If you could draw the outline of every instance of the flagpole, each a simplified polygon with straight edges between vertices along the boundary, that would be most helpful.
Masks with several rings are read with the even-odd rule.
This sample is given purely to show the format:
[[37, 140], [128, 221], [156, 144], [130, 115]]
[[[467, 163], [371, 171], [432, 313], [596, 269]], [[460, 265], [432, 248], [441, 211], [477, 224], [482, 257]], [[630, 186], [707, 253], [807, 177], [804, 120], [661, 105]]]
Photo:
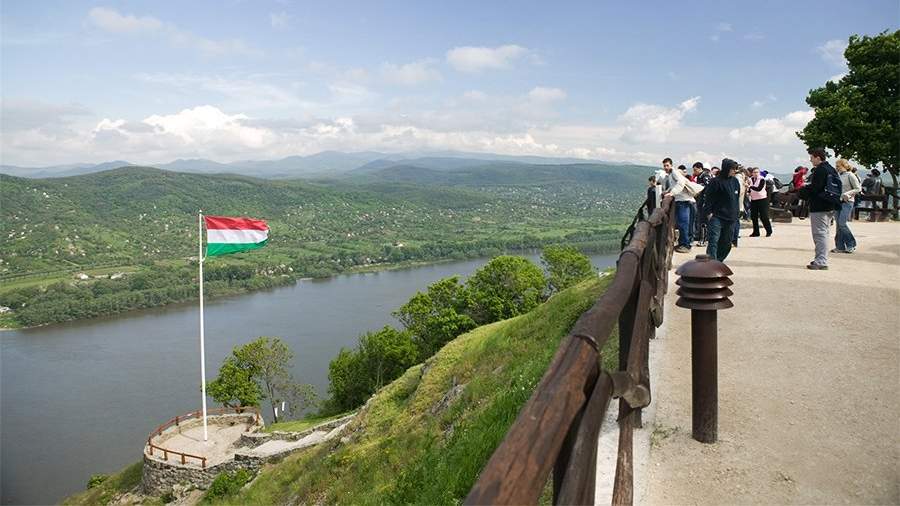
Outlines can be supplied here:
[[198, 241], [199, 245], [198, 250], [199, 278], [199, 297], [200, 319], [199, 323], [200, 337], [200, 352], [201, 374], [202, 407], [203, 423], [203, 433], [204, 441], [208, 441], [207, 422], [206, 381], [205, 370], [204, 324], [203, 285], [203, 259], [202, 222], [202, 210], [200, 210], [198, 216]]

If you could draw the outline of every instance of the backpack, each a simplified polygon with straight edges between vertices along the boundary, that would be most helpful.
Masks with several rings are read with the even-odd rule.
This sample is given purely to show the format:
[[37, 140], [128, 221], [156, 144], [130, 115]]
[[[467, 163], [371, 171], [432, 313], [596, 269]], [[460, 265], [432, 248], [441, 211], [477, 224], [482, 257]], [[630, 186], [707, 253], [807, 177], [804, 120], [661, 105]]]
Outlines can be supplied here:
[[826, 182], [823, 191], [819, 194], [819, 198], [827, 202], [838, 206], [842, 204], [841, 195], [842, 197], [842, 184], [839, 176], [836, 170], [828, 165], [826, 176]]

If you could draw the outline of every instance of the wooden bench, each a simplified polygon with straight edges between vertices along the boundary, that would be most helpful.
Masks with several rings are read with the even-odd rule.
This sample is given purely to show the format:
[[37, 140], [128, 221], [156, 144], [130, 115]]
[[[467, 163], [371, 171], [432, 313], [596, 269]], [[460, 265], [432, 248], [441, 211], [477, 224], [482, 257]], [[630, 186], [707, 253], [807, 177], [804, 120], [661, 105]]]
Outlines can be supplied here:
[[[859, 206], [854, 208], [854, 219], [859, 221], [861, 212], [865, 212], [869, 213], [869, 221], [885, 221], [889, 219], [890, 215], [890, 211], [888, 207], [888, 196], [883, 194], [881, 195], [857, 195], [857, 201], [861, 203], [864, 202], [872, 202], [872, 207], [863, 207]], [[877, 205], [881, 203], [880, 207]]]

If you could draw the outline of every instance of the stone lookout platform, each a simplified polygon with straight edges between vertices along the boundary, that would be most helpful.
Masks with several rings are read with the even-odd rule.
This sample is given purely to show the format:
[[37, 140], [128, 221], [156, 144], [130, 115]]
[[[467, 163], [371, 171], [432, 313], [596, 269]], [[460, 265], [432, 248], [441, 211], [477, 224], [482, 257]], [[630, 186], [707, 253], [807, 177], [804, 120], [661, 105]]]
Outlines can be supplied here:
[[265, 425], [257, 409], [234, 409], [224, 408], [210, 411], [207, 418], [207, 441], [203, 436], [202, 412], [194, 412], [174, 418], [158, 427], [149, 435], [144, 448], [144, 461], [142, 481], [145, 492], [162, 492], [176, 485], [188, 484], [206, 488], [219, 473], [244, 468], [256, 468], [260, 464], [249, 459], [242, 459], [236, 454], [246, 443], [242, 441], [242, 437], [258, 433]]
[[202, 413], [194, 412], [174, 418], [157, 428], [150, 434], [144, 447], [142, 485], [144, 492], [153, 495], [160, 495], [178, 486], [191, 486], [203, 489], [207, 488], [218, 474], [243, 469], [254, 472], [266, 463], [278, 460], [291, 453], [329, 440], [337, 436], [352, 419], [352, 415], [329, 421], [300, 432], [263, 432], [264, 422], [256, 408], [231, 409], [224, 408], [210, 411], [207, 420], [209, 437], [204, 442], [203, 435]]

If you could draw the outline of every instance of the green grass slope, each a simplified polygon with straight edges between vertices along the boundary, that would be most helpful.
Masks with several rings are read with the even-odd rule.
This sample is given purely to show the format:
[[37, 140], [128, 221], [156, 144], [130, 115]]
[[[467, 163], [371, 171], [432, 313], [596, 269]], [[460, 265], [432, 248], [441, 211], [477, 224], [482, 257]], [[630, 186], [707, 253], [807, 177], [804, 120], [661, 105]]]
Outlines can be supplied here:
[[[607, 286], [612, 275], [599, 279], [591, 279], [560, 293], [526, 315], [478, 328], [452, 341], [426, 363], [410, 368], [405, 374], [373, 396], [344, 434], [350, 440], [330, 442], [293, 456], [263, 470], [256, 480], [237, 495], [221, 501], [232, 504], [444, 504], [457, 503], [467, 494], [481, 470], [541, 378], [561, 340], [581, 314], [590, 307]], [[606, 367], [612, 367], [617, 359], [617, 340], [614, 336], [604, 351]]]

